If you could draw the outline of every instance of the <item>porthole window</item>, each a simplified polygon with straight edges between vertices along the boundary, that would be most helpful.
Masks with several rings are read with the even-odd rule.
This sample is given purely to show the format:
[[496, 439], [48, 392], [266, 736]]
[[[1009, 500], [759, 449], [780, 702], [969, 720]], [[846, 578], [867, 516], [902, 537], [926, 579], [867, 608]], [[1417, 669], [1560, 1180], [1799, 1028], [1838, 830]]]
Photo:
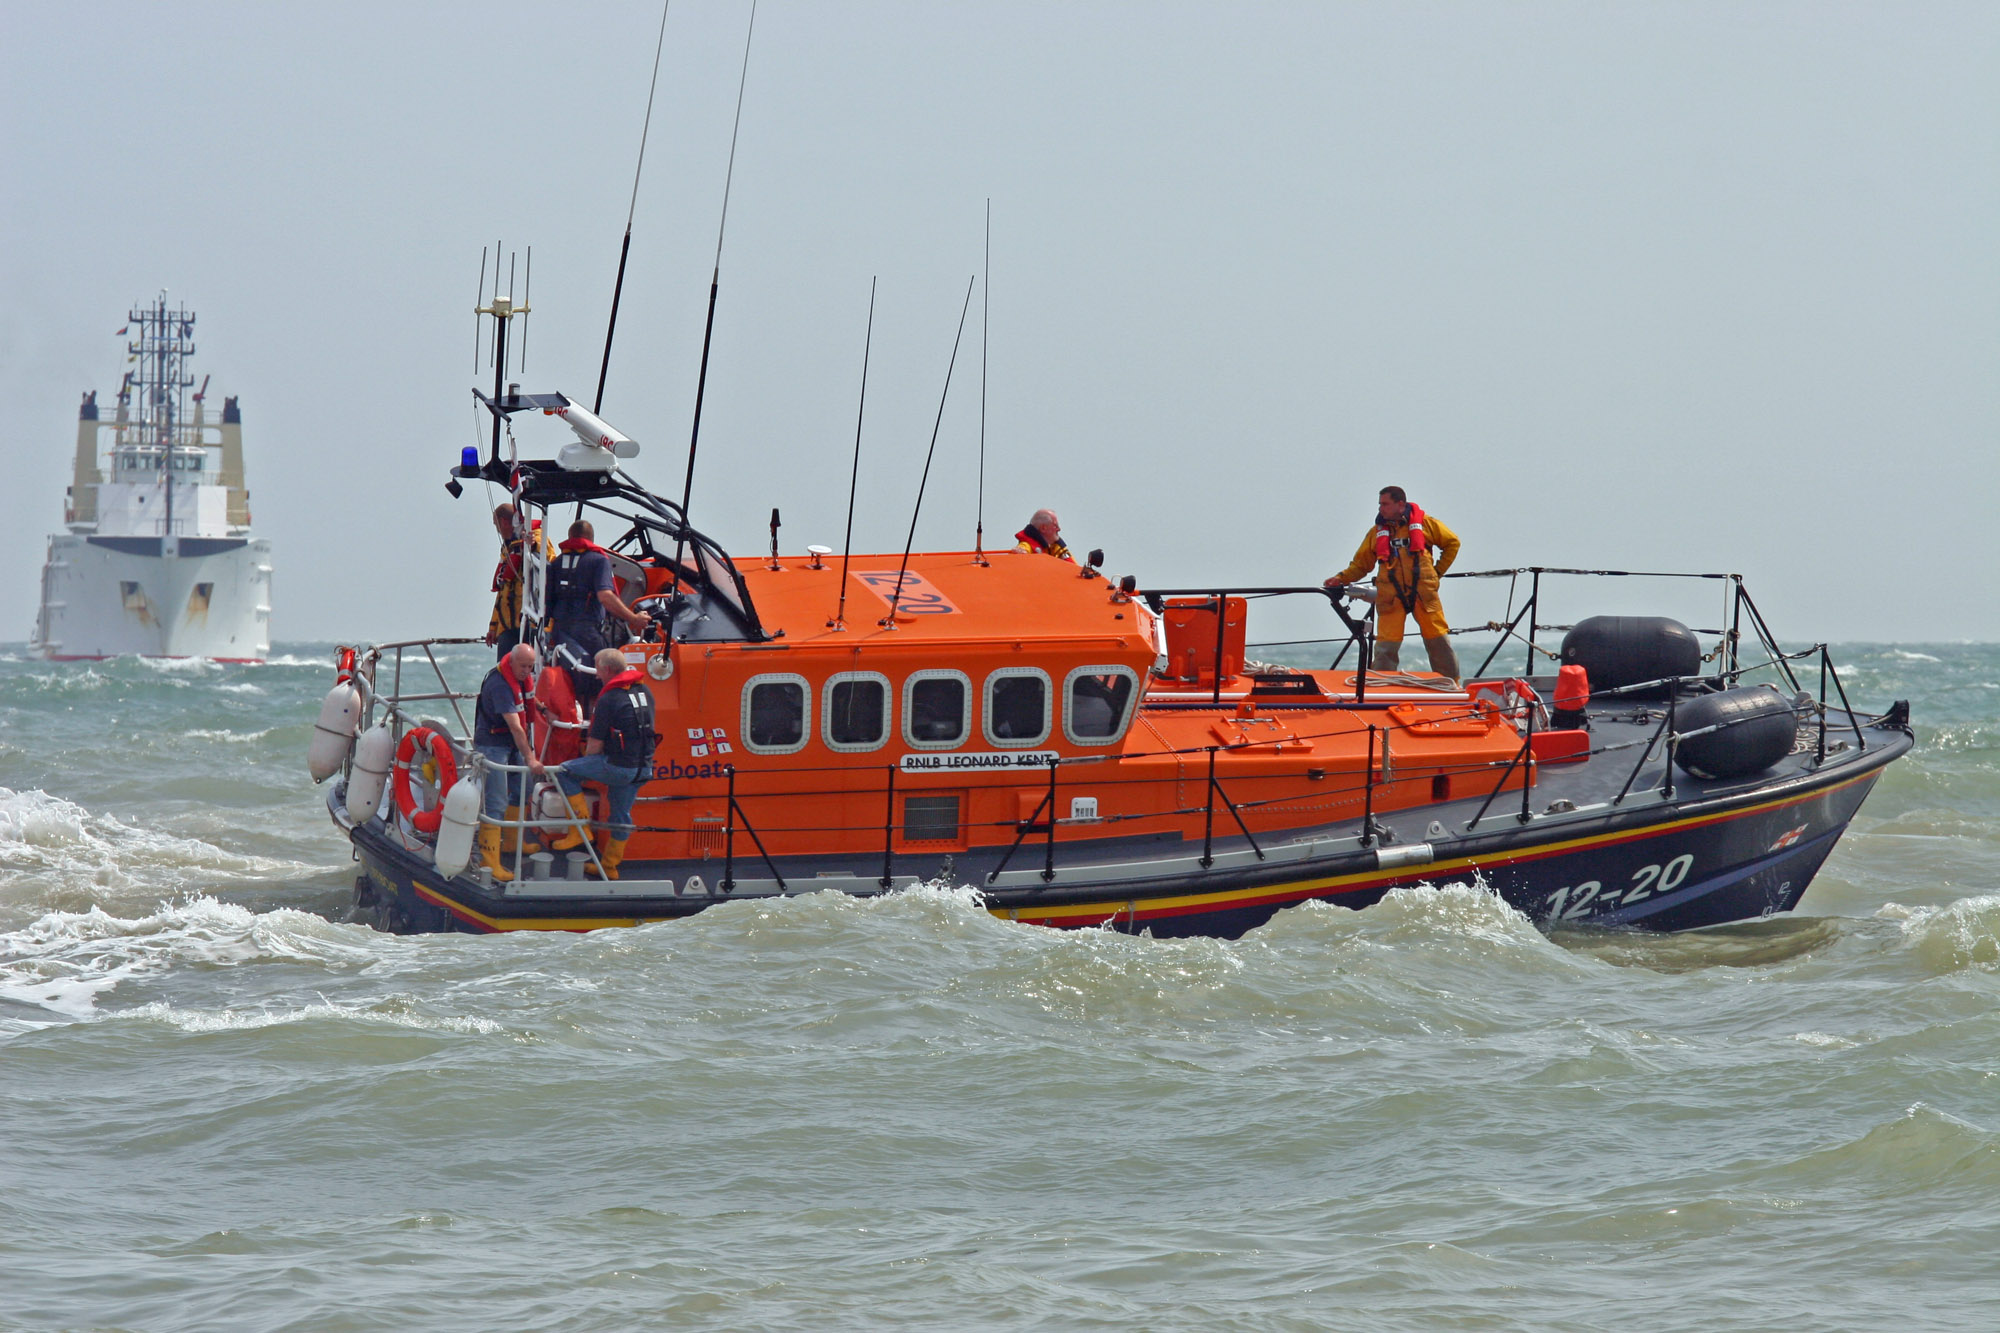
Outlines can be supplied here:
[[1077, 745], [1109, 745], [1122, 738], [1133, 714], [1138, 695], [1137, 674], [1124, 665], [1092, 665], [1075, 668], [1066, 675], [1064, 690], [1064, 731], [1068, 740]]
[[954, 670], [926, 670], [912, 673], [905, 681], [903, 693], [904, 738], [911, 747], [923, 749], [945, 749], [962, 745], [970, 731], [971, 698], [969, 676]]
[[1051, 730], [1051, 685], [1046, 673], [1033, 667], [1010, 667], [997, 670], [987, 677], [982, 722], [987, 743], [1000, 747], [1030, 747], [1044, 743]]
[[752, 677], [746, 685], [743, 697], [741, 732], [748, 751], [760, 754], [788, 754], [802, 749], [809, 731], [809, 686], [802, 676], [784, 674], [766, 674]]
[[879, 749], [887, 741], [889, 718], [889, 682], [886, 676], [871, 672], [841, 672], [831, 677], [825, 686], [822, 707], [823, 739], [830, 749], [845, 752]]

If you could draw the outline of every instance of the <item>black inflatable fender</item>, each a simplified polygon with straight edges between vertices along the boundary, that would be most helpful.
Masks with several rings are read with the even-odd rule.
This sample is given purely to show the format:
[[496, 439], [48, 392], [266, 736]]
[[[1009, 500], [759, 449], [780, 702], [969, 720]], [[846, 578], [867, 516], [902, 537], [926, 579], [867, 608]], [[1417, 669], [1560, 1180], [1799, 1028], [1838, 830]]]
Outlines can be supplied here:
[[1793, 751], [1797, 739], [1798, 719], [1794, 704], [1769, 684], [1729, 689], [1676, 702], [1675, 732], [1684, 738], [1675, 746], [1678, 765], [1696, 778], [1721, 780], [1763, 773]]
[[[1701, 669], [1701, 650], [1695, 634], [1682, 622], [1662, 616], [1592, 616], [1576, 624], [1565, 634], [1560, 651], [1561, 664], [1583, 666], [1593, 695], [1657, 680], [1698, 675]], [[1665, 698], [1668, 687], [1662, 686], [1654, 690], [1632, 691], [1626, 698]]]

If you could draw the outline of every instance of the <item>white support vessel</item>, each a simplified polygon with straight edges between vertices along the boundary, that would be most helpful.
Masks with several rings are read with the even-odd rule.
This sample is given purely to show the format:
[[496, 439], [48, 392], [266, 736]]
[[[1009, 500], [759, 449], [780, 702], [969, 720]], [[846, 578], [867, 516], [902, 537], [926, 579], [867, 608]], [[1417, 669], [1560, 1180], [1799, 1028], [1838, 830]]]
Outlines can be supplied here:
[[[32, 650], [51, 660], [93, 660], [129, 655], [259, 662], [269, 656], [270, 542], [251, 536], [237, 399], [227, 398], [218, 417], [206, 412], [206, 383], [191, 395], [194, 313], [168, 306], [163, 296], [129, 314], [128, 370], [111, 421], [101, 419], [94, 389], [83, 396], [66, 518], [69, 532], [51, 536]], [[109, 450], [100, 450], [100, 433], [111, 432]]]

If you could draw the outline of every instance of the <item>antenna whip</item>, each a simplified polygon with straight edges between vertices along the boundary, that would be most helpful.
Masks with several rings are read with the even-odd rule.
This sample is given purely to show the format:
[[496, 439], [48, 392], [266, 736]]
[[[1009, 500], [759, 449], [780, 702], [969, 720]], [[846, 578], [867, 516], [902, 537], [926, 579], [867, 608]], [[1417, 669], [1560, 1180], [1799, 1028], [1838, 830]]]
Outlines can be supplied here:
[[889, 615], [881, 622], [885, 627], [892, 628], [917, 523], [946, 403], [957, 353], [960, 345], [974, 279], [969, 278], [956, 336], [931, 440], [902, 560], [890, 598]]
[[738, 135], [757, 5], [753, 0], [746, 36], [745, 49], [739, 81], [739, 94], [735, 115], [718, 232], [718, 241], [712, 276], [700, 364], [683, 495], [680, 507], [681, 532], [677, 538], [675, 555], [676, 587], [676, 604], [679, 599], [679, 567], [686, 543], [689, 525], [687, 517], [697, 453], [700, 424], [719, 286], [719, 266], [722, 250]]
[[991, 203], [990, 197], [986, 202], [984, 273], [986, 282], [982, 285], [982, 345], [980, 395], [980, 419], [977, 504], [975, 538], [975, 563], [983, 565], [987, 564], [983, 552], [983, 490], [986, 424], [987, 378], [987, 354], [990, 307], [990, 259]]
[[852, 521], [858, 486], [858, 467], [865, 402], [867, 375], [872, 343], [872, 317], [875, 301], [877, 278], [871, 278], [871, 291], [866, 333], [864, 343], [864, 357], [850, 488], [839, 597], [836, 614], [832, 624], [835, 628], [844, 628], [844, 606], [851, 549]]
[[609, 361], [628, 257], [637, 196], [657, 84], [657, 79], [670, 0], [663, 0], [662, 15], [641, 138], [626, 226], [623, 238], [598, 386], [593, 411], [601, 411]]

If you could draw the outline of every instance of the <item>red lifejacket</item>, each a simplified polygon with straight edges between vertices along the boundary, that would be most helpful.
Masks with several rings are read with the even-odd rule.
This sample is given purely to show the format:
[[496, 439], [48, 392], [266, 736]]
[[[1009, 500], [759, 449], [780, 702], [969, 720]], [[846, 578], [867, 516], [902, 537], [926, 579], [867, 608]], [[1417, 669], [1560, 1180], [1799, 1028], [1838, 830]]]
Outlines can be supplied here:
[[1036, 529], [1030, 526], [1015, 534], [1017, 542], [1029, 545], [1040, 552], [1074, 563], [1073, 557], [1067, 545], [1058, 538], [1053, 544], [1044, 539]]
[[568, 538], [559, 544], [558, 548], [561, 552], [570, 553], [592, 551], [609, 556], [613, 553], [589, 539], [581, 538]]
[[612, 677], [601, 682], [601, 689], [607, 691], [641, 683], [641, 672], [636, 668], [628, 666], [626, 670]]
[[[539, 717], [538, 703], [532, 684], [518, 679], [512, 671], [511, 654], [499, 661], [493, 669], [508, 687], [521, 711], [524, 730], [532, 737], [532, 729]], [[511, 740], [511, 732], [502, 719], [494, 719], [499, 725], [499, 733], [489, 738], [482, 729], [480, 733], [480, 740], [497, 739]]]
[[[1413, 502], [1407, 504], [1405, 521], [1408, 525], [1409, 539], [1409, 549], [1414, 553], [1421, 553], [1427, 549], [1428, 541], [1423, 525], [1425, 517], [1420, 507]], [[1392, 557], [1392, 543], [1389, 528], [1383, 527], [1378, 519], [1375, 538], [1375, 554], [1378, 562], [1386, 562]]]

